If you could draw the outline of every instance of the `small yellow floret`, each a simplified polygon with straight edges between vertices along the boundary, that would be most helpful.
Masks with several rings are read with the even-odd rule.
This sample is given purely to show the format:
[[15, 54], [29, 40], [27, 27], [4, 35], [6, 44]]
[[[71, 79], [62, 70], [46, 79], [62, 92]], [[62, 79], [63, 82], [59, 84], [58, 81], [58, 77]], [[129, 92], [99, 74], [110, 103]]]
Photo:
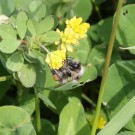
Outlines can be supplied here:
[[72, 45], [68, 44], [61, 44], [61, 50], [65, 51], [63, 52], [70, 51], [68, 52], [73, 52], [74, 49]]
[[102, 117], [100, 117], [98, 123], [98, 128], [100, 129], [104, 128], [105, 124], [106, 124], [106, 120]]
[[65, 59], [66, 61], [66, 53], [62, 50], [59, 50], [55, 51], [48, 53], [45, 61], [46, 61], [49, 66], [53, 69], [58, 69], [62, 67], [64, 62]]
[[[104, 127], [106, 123], [106, 121], [103, 117], [99, 117], [98, 122], [97, 128], [100, 129], [104, 128]], [[93, 125], [94, 120], [93, 118], [91, 122], [90, 120], [90, 124]]]
[[60, 43], [60, 49], [65, 51], [66, 52], [67, 51], [72, 52], [73, 50], [73, 45], [78, 45], [79, 44], [78, 39], [78, 35], [75, 33], [74, 32], [72, 29], [68, 28], [66, 28], [64, 32], [59, 30], [60, 29], [55, 30], [60, 34], [61, 40], [60, 42], [57, 42], [54, 44], [59, 45]]

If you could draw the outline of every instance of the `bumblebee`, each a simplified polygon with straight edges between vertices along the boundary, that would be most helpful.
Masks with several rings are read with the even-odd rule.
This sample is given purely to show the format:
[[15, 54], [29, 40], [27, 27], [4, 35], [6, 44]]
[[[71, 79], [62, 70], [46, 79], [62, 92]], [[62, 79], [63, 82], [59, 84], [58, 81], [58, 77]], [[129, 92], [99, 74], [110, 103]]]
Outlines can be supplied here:
[[63, 66], [61, 68], [57, 69], [53, 69], [51, 70], [53, 77], [55, 81], [60, 81], [58, 82], [65, 83], [69, 81], [76, 80], [77, 80], [82, 76], [83, 72], [83, 68], [80, 63], [76, 60], [75, 60], [72, 58], [67, 58], [64, 62]]

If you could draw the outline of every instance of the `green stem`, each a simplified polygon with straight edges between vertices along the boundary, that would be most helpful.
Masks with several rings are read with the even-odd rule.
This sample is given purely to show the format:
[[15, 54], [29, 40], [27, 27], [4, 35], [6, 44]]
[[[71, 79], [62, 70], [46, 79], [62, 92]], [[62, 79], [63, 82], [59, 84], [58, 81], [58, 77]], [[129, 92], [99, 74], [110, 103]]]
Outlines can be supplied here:
[[102, 20], [102, 16], [100, 12], [99, 8], [95, 3], [95, 9], [100, 20]]
[[90, 104], [94, 107], [96, 107], [96, 105], [89, 97], [84, 94], [82, 94], [82, 98], [84, 99]]
[[95, 2], [95, 0], [92, 0], [93, 3], [95, 7], [96, 12], [100, 20], [102, 20], [102, 16], [100, 12], [99, 7]]
[[9, 75], [10, 76], [1, 76], [0, 78], [0, 82], [6, 81], [11, 79], [13, 77]]
[[18, 81], [16, 81], [17, 91], [17, 96], [18, 94], [17, 98], [17, 102], [19, 106], [20, 104], [22, 99], [23, 91], [22, 84]]
[[121, 9], [123, 1], [124, 0], [119, 0], [117, 8], [116, 15], [114, 17], [114, 24], [112, 28], [111, 37], [110, 35], [110, 40], [107, 53], [105, 65], [103, 74], [100, 88], [99, 93], [99, 95], [97, 103], [96, 112], [94, 121], [92, 129], [91, 135], [95, 135], [97, 127], [99, 117], [100, 113], [102, 100], [104, 92], [105, 81], [106, 81], [107, 76], [109, 68], [111, 57], [114, 44], [115, 38], [116, 33], [119, 20]]
[[41, 135], [41, 125], [40, 112], [40, 101], [39, 96], [38, 98], [36, 91], [35, 93], [35, 106], [36, 120], [36, 127], [37, 135]]
[[46, 51], [47, 53], [51, 53], [50, 52], [45, 46], [41, 45], [39, 46]]

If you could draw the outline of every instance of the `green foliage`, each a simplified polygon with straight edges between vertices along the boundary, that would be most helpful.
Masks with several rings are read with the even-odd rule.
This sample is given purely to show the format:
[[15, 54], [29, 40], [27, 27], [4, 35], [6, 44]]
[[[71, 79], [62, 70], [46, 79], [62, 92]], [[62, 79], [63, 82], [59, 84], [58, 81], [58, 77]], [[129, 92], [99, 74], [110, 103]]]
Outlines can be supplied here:
[[31, 121], [29, 114], [22, 109], [23, 108], [12, 106], [3, 106], [5, 107], [0, 107], [0, 117], [1, 115], [0, 121], [1, 125], [0, 123], [0, 134], [6, 135], [9, 134], [17, 134], [15, 133], [25, 135], [27, 135], [25, 134], [30, 135], [36, 135], [36, 133], [32, 124]]
[[45, 96], [44, 96], [40, 93], [38, 93], [38, 97], [43, 101], [44, 101], [45, 105], [53, 108], [54, 109], [56, 109], [55, 105]]
[[36, 35], [38, 27], [37, 28], [37, 24], [36, 21], [32, 21], [30, 18], [27, 23], [28, 30], [29, 30], [32, 35]]
[[[59, 34], [57, 32], [53, 31], [48, 31], [50, 32], [46, 32], [41, 38], [41, 41], [44, 42], [49, 43], [53, 43], [59, 40], [60, 38]], [[42, 39], [43, 37], [43, 41]]]
[[70, 99], [69, 98], [69, 102], [63, 109], [60, 116], [60, 120], [59, 124], [58, 135], [62, 135], [66, 133], [68, 135], [72, 134], [75, 135], [89, 135], [90, 129], [90, 128], [86, 120], [84, 111], [82, 106], [78, 99], [74, 98]]
[[[1, 0], [0, 3], [0, 14], [6, 14], [4, 15], [10, 16], [13, 12], [15, 8], [15, 2], [17, 1], [13, 0], [14, 1], [4, 0], [5, 1]], [[7, 9], [8, 9], [8, 10], [7, 11]]]
[[46, 12], [46, 5], [41, 1], [34, 0], [33, 2], [33, 0], [31, 1], [30, 2], [27, 6], [28, 10], [28, 14], [30, 17], [36, 19], [34, 20], [39, 20], [43, 18], [44, 16], [45, 18]]
[[47, 17], [43, 20], [40, 22], [40, 29], [41, 33], [44, 33], [50, 30], [54, 27], [54, 22], [55, 24], [53, 16], [49, 16]]
[[[113, 24], [114, 24], [115, 12], [117, 1], [97, 0], [14, 0], [0, 0], [0, 107], [0, 135], [39, 135], [37, 123], [41, 121], [41, 135], [66, 135], [90, 135], [91, 133], [92, 120], [94, 117], [97, 100], [97, 96], [99, 92], [100, 84], [106, 58], [107, 51]], [[135, 23], [134, 19], [135, 7], [135, 1], [130, 0], [125, 2], [122, 8], [116, 36], [115, 45], [111, 59], [110, 67], [108, 73], [105, 86], [105, 91], [102, 103], [103, 103], [102, 108], [103, 120], [106, 121], [106, 126], [99, 119], [99, 124], [105, 128], [97, 130], [97, 135], [135, 135], [135, 111], [134, 107], [135, 101], [134, 95], [135, 95], [135, 40]], [[66, 56], [72, 58], [81, 64], [81, 68], [84, 71], [81, 77], [78, 79], [73, 78], [65, 83], [53, 80], [56, 76], [52, 74], [52, 70], [45, 61], [46, 57], [49, 53], [61, 48], [60, 43], [67, 40], [66, 38], [61, 38], [63, 35], [55, 30], [59, 29], [62, 33], [65, 29], [66, 25], [65, 23], [66, 19], [70, 19], [75, 16], [77, 17], [82, 17], [84, 23], [86, 21], [91, 24], [87, 37], [79, 40], [79, 45], [73, 45], [75, 51], [71, 52], [66, 52]], [[40, 100], [40, 108], [36, 107], [37, 103], [35, 100], [35, 93]], [[38, 108], [41, 112], [40, 113], [41, 119], [37, 121], [37, 113]], [[4, 19], [3, 14], [8, 20]], [[70, 68], [65, 71], [71, 70]], [[31, 120], [32, 118], [33, 126]]]
[[[124, 47], [130, 47], [135, 45], [134, 36], [135, 31], [135, 27], [134, 27], [135, 25], [133, 19], [134, 21], [135, 15], [132, 13], [134, 13], [134, 9], [135, 5], [134, 4], [132, 5], [128, 5], [124, 7], [123, 8], [123, 12], [122, 10], [119, 24], [117, 36], [117, 40], [120, 42], [118, 43]], [[133, 53], [134, 55], [135, 51], [134, 50], [130, 50], [132, 54]]]
[[[64, 91], [64, 93], [61, 91], [57, 91], [43, 90], [43, 96], [45, 97], [53, 103], [50, 103], [54, 105], [52, 106], [55, 106], [56, 109], [53, 111], [57, 114], [61, 114], [60, 113], [63, 108], [68, 102], [68, 97], [66, 93]], [[49, 105], [49, 103], [47, 102], [43, 102], [49, 106], [48, 107], [55, 108], [50, 106], [52, 105]], [[67, 91], [68, 94], [70, 91]], [[77, 92], [79, 92], [78, 90]], [[73, 92], [72, 93], [73, 95]]]
[[28, 94], [23, 95], [21, 98], [20, 103], [20, 107], [24, 109], [25, 111], [29, 113], [29, 115], [33, 115], [32, 114], [35, 110], [35, 102], [34, 95], [32, 94], [26, 93]]
[[[11, 80], [7, 80], [9, 81], [0, 82], [0, 101], [2, 99], [5, 94], [8, 90], [11, 84]], [[0, 64], [0, 76], [7, 75], [9, 75], [7, 71], [5, 69], [1, 63]]]
[[34, 66], [31, 64], [24, 64], [21, 68], [17, 73], [18, 77], [22, 84], [26, 87], [30, 87], [34, 86], [36, 79], [36, 72]]
[[[100, 131], [97, 135], [108, 135], [108, 133], [111, 135], [115, 135], [128, 121], [132, 118], [135, 113], [134, 105], [135, 99], [135, 97], [133, 97], [120, 111], [116, 114], [110, 122], [106, 125], [104, 129]], [[131, 110], [130, 111], [127, 116], [127, 110]]]
[[87, 20], [92, 12], [92, 4], [90, 0], [84, 0], [86, 1], [79, 0], [79, 1], [75, 6], [73, 9], [74, 12], [76, 16], [81, 16], [85, 22], [86, 19]]
[[45, 87], [46, 77], [46, 71], [45, 67], [40, 64], [41, 63], [37, 63], [33, 66], [35, 66], [36, 74], [36, 82], [35, 83], [36, 87], [43, 88]]
[[[134, 95], [134, 79], [127, 70], [118, 64], [119, 65], [112, 65], [109, 72], [108, 77], [105, 88], [106, 92], [104, 95], [103, 103], [104, 103], [111, 114], [110, 117], [112, 117], [127, 103]], [[134, 117], [125, 127], [129, 129], [134, 131]], [[113, 87], [109, 87], [112, 86], [113, 84]], [[119, 74], [120, 76], [117, 75]], [[113, 90], [113, 94], [112, 92]], [[112, 78], [113, 77], [115, 78]], [[119, 103], [121, 104], [118, 104]]]
[[95, 0], [96, 4], [98, 5], [106, 1], [107, 0]]
[[49, 121], [45, 119], [42, 119], [41, 121], [42, 127], [44, 127], [46, 128], [43, 128], [41, 134], [44, 134], [45, 133], [49, 135], [55, 135], [56, 133], [54, 125]]
[[4, 53], [13, 53], [19, 46], [21, 42], [22, 41], [19, 41], [15, 39], [9, 39], [5, 40], [4, 39], [1, 43], [0, 41], [0, 51]]
[[113, 18], [111, 17], [100, 21], [97, 26], [97, 33], [101, 40], [105, 43], [109, 43], [111, 31], [113, 20]]
[[17, 17], [16, 22], [17, 31], [21, 39], [23, 39], [25, 35], [27, 28], [26, 23], [28, 19], [28, 18], [25, 12], [20, 12]]
[[79, 60], [82, 65], [87, 65], [88, 60], [88, 56], [91, 49], [91, 44], [89, 40], [87, 39], [84, 39], [80, 40], [80, 45], [78, 46], [76, 46], [76, 51], [73, 53], [69, 53], [70, 56], [76, 59], [80, 59]]
[[[11, 25], [0, 25], [0, 34], [1, 38], [6, 40], [7, 39], [12, 39], [10, 40], [16, 39], [16, 32]], [[11, 41], [11, 43], [12, 43], [12, 42]]]
[[128, 135], [126, 134], [130, 135], [134, 135], [134, 132], [129, 131], [125, 131], [125, 132], [118, 133], [117, 135]]
[[24, 59], [22, 55], [22, 52], [16, 52], [12, 54], [8, 59], [6, 63], [6, 66], [9, 70], [14, 71], [19, 71], [23, 65], [24, 61]]

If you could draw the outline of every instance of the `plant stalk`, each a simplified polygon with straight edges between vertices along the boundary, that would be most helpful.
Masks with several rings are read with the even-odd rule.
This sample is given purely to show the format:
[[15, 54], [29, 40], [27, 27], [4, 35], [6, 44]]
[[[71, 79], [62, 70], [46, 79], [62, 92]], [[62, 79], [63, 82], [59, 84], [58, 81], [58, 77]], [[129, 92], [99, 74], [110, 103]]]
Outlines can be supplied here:
[[99, 6], [96, 4], [95, 0], [92, 0], [93, 4], [95, 8], [95, 10], [97, 14], [99, 19], [102, 20], [102, 16], [100, 12]]
[[105, 65], [102, 78], [99, 92], [99, 96], [98, 98], [96, 110], [95, 117], [91, 133], [91, 135], [95, 135], [96, 134], [97, 124], [98, 126], [98, 121], [100, 113], [102, 101], [103, 97], [105, 84], [109, 68], [111, 58], [112, 54], [112, 52], [114, 44], [116, 33], [118, 25], [120, 15], [121, 9], [123, 2], [123, 0], [119, 0], [118, 3], [117, 9], [116, 11], [116, 15], [114, 17], [114, 23], [112, 27], [112, 30], [109, 43], [107, 54], [106, 59]]
[[89, 97], [84, 94], [81, 95], [83, 99], [87, 101], [88, 103], [94, 107], [96, 107], [96, 105]]
[[23, 90], [22, 85], [19, 81], [16, 81], [17, 91], [17, 96], [18, 94], [17, 99], [17, 104], [20, 105], [22, 98], [23, 94]]
[[37, 93], [35, 93], [35, 106], [36, 120], [36, 129], [37, 135], [41, 135], [41, 125], [40, 112], [40, 100], [38, 96], [37, 97]]
[[9, 75], [10, 76], [1, 76], [0, 78], [0, 82], [6, 81], [11, 79], [13, 77]]

